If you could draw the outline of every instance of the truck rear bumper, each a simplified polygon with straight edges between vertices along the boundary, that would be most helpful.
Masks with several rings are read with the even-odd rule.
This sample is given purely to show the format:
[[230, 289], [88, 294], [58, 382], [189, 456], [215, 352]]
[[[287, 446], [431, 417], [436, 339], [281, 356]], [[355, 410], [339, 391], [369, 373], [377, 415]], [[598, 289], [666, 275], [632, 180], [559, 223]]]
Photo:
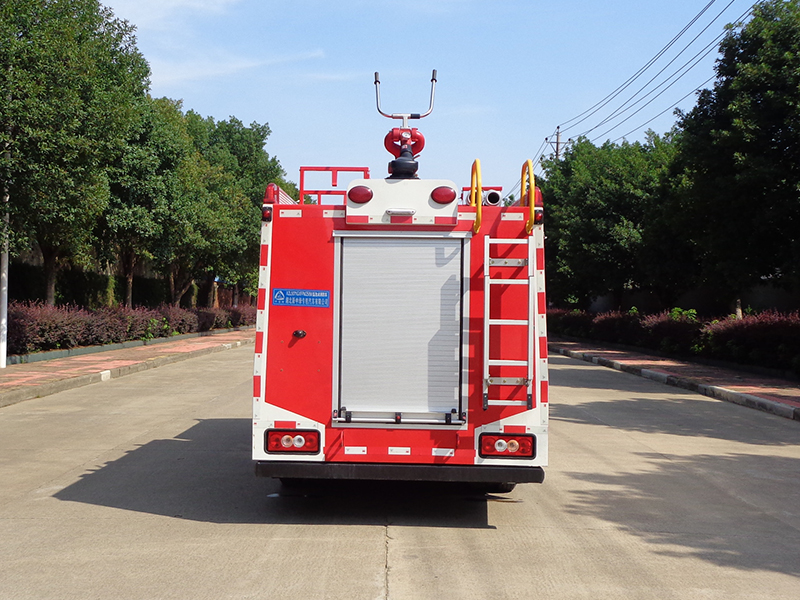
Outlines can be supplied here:
[[256, 476], [280, 478], [344, 480], [379, 480], [455, 482], [470, 483], [543, 483], [545, 475], [543, 468], [537, 467], [506, 466], [389, 464], [358, 463], [276, 462], [258, 461], [255, 466]]

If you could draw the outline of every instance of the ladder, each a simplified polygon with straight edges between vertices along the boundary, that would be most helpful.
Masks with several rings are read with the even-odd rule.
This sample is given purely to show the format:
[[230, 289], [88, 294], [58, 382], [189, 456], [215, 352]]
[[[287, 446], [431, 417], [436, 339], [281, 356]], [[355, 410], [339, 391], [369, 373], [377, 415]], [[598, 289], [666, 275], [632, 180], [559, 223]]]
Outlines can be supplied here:
[[[535, 246], [532, 235], [519, 239], [492, 238], [488, 234], [484, 238], [484, 310], [483, 333], [483, 409], [487, 410], [489, 406], [525, 406], [529, 409], [533, 408], [535, 318]], [[520, 285], [527, 286], [527, 319], [491, 318], [491, 288], [498, 285]], [[512, 359], [500, 356], [490, 357], [491, 331], [493, 327], [525, 327], [526, 357], [523, 361], [518, 356]], [[490, 393], [503, 386], [526, 387], [526, 396], [525, 400], [496, 399], [490, 398]], [[525, 245], [527, 258], [492, 258], [490, 252], [491, 246], [498, 246], [498, 250], [511, 248], [516, 245]], [[494, 366], [510, 366], [525, 367], [526, 377], [500, 377], [491, 375], [490, 370]], [[524, 276], [490, 278], [492, 266], [496, 269], [524, 267]]]

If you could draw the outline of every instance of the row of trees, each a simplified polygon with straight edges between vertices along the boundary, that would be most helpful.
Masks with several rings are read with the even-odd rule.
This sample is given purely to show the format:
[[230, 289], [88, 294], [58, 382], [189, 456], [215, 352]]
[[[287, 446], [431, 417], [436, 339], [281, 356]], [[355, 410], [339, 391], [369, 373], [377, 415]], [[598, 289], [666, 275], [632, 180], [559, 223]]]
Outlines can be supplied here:
[[277, 160], [263, 150], [270, 131], [266, 124], [253, 123], [248, 127], [234, 117], [220, 122], [183, 110], [180, 101], [149, 97], [149, 65], [136, 47], [133, 27], [94, 0], [6, 0], [0, 4], [0, 183], [9, 219], [12, 251], [40, 250], [46, 276], [46, 304], [56, 303], [56, 273], [65, 263], [82, 266], [115, 265], [126, 280], [126, 305], [131, 306], [133, 275], [138, 264], [146, 260], [169, 280], [172, 304], [177, 304], [195, 279], [220, 277], [240, 287], [257, 272], [259, 209], [266, 182], [283, 180], [285, 174]]
[[728, 304], [744, 292], [766, 282], [794, 290], [800, 289], [800, 0], [767, 0], [755, 5], [751, 20], [733, 25], [721, 44], [714, 87], [700, 93], [695, 109], [678, 115], [677, 127], [663, 137], [650, 132], [645, 142], [595, 145], [583, 138], [572, 144], [561, 161], [545, 160], [543, 188], [548, 206], [548, 250], [552, 268], [549, 274], [550, 295], [563, 304], [585, 305], [593, 298], [612, 293], [619, 307], [623, 293], [639, 290], [654, 292], [664, 305], [672, 305], [682, 293], [706, 285]]

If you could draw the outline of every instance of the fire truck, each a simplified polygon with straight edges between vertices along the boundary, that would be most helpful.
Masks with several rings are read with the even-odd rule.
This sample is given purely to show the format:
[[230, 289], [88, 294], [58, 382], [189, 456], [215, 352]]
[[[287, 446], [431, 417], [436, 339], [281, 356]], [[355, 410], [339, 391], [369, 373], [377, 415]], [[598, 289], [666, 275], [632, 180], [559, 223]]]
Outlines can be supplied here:
[[[542, 482], [548, 458], [548, 393], [543, 208], [530, 160], [523, 163], [518, 201], [502, 203], [500, 188], [483, 188], [479, 159], [472, 164], [469, 188], [459, 189], [452, 180], [418, 178], [417, 158], [425, 144], [424, 136], [408, 122], [428, 116], [433, 109], [437, 73], [433, 71], [428, 112], [387, 114], [381, 108], [379, 74], [374, 73], [378, 113], [403, 122], [385, 135], [384, 146], [392, 155], [387, 178], [373, 179], [364, 167], [301, 167], [299, 204], [273, 183], [268, 186], [263, 206], [254, 370], [252, 448], [257, 475], [289, 481], [308, 479], [344, 479], [468, 482], [507, 492], [518, 482]], [[306, 175], [331, 178], [326, 189], [307, 189]], [[340, 187], [339, 177], [359, 177]]]

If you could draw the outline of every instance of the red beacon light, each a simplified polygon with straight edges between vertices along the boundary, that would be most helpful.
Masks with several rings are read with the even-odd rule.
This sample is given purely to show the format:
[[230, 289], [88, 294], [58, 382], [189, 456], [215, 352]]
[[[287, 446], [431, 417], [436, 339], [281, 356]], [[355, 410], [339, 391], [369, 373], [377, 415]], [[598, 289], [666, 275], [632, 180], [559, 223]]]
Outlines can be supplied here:
[[431, 197], [436, 203], [444, 205], [453, 202], [457, 196], [456, 190], [448, 186], [440, 186], [431, 191]]
[[363, 204], [369, 201], [373, 198], [373, 191], [367, 186], [360, 185], [354, 187], [348, 191], [348, 199], [357, 204]]

